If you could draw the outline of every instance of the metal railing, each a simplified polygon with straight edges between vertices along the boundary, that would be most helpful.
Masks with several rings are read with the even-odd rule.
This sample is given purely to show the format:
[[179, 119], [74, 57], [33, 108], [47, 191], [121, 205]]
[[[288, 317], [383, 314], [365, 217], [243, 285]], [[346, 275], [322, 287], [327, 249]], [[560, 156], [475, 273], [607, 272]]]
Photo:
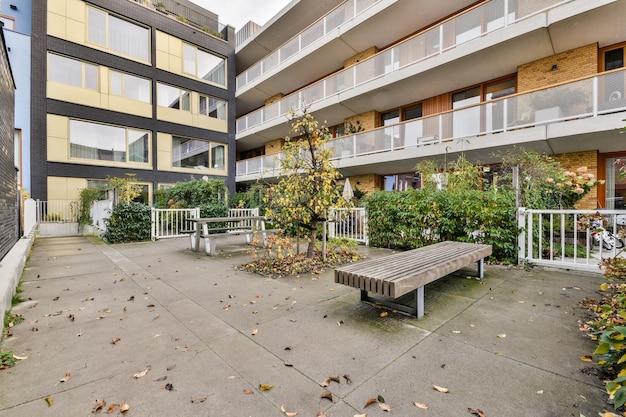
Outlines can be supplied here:
[[80, 201], [76, 200], [50, 200], [44, 201], [40, 200], [36, 200], [36, 219], [37, 223], [60, 223], [77, 222], [80, 214]]
[[313, 43], [330, 34], [337, 35], [337, 29], [344, 24], [350, 21], [371, 6], [383, 0], [347, 0], [301, 32], [297, 35], [289, 40], [273, 52], [236, 77], [236, 88], [239, 89], [243, 88], [266, 73], [277, 67], [286, 60], [292, 57]]
[[[626, 85], [626, 70], [621, 69], [528, 93], [518, 94], [458, 109], [342, 137], [328, 142], [327, 146], [333, 149], [332, 159], [337, 160], [384, 152], [391, 152], [407, 148], [416, 147], [510, 131], [530, 127], [586, 118], [590, 118], [626, 110], [626, 98], [624, 86]], [[237, 175], [249, 175], [261, 173], [268, 176], [280, 174], [280, 161], [283, 155], [278, 154], [237, 161]]]
[[[450, 49], [491, 32], [514, 24], [520, 20], [573, 0], [547, 0], [539, 2], [523, 2], [519, 0], [494, 0], [462, 13], [448, 20], [352, 66], [304, 88], [273, 103], [237, 119], [237, 134], [307, 106], [308, 106], [385, 75], [401, 70], [409, 65], [437, 56]], [[237, 77], [237, 89], [242, 88], [299, 51], [305, 31]], [[318, 22], [325, 22], [333, 19], [334, 13], [342, 14], [337, 10], [349, 9], [353, 1], [348, 1]], [[317, 23], [307, 29], [313, 31]], [[322, 31], [320, 37], [328, 32]]]
[[[533, 210], [521, 208], [518, 211], [518, 225], [523, 230], [518, 240], [519, 253], [518, 257], [520, 261], [543, 266], [562, 268], [590, 272], [601, 273], [598, 263], [604, 258], [620, 256], [626, 235], [626, 210]], [[600, 219], [600, 223], [590, 225], [590, 218]], [[612, 238], [603, 240], [602, 235], [604, 231]]]
[[152, 222], [151, 233], [151, 238], [153, 241], [158, 239], [180, 237], [187, 235], [195, 230], [195, 224], [189, 220], [200, 217], [200, 208], [172, 209], [162, 209], [152, 208], [151, 218]]
[[365, 208], [332, 208], [329, 210], [328, 223], [328, 238], [342, 238], [354, 240], [360, 243], [369, 244], [368, 235], [368, 231], [367, 214]]

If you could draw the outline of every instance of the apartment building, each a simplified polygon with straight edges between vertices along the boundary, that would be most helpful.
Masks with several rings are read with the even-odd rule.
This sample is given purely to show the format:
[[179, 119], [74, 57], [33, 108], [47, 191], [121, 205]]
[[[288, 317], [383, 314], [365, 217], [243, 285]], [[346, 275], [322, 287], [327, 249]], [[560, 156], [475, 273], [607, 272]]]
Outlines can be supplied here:
[[124, 177], [130, 174], [143, 189], [142, 201], [151, 205], [154, 191], [191, 178], [220, 178], [234, 191], [235, 146], [234, 141], [235, 115], [234, 90], [235, 77], [234, 56], [234, 28], [218, 24], [218, 16], [186, 0], [167, 0], [156, 2], [137, 0], [49, 0], [32, 2], [32, 14], [31, 169], [31, 193], [34, 198], [45, 200], [69, 200], [77, 198], [81, 189], [103, 183], [108, 177]]
[[[583, 167], [607, 182], [586, 196], [579, 208], [624, 208], [626, 181], [618, 179], [614, 161], [626, 155], [626, 137], [616, 129], [626, 125], [626, 69], [624, 65], [626, 0], [452, 0], [441, 2], [422, 0], [351, 0], [330, 2], [293, 1], [288, 8], [237, 46], [236, 109], [237, 185], [241, 188], [258, 180], [275, 181], [279, 171], [282, 139], [289, 134], [286, 112], [306, 107], [333, 132], [334, 164], [360, 191], [401, 190], [422, 185], [414, 166], [423, 159], [452, 160], [461, 154], [481, 166], [487, 178], [497, 173], [500, 154], [522, 147], [552, 155], [567, 168]], [[314, 3], [317, 13], [308, 13]]]

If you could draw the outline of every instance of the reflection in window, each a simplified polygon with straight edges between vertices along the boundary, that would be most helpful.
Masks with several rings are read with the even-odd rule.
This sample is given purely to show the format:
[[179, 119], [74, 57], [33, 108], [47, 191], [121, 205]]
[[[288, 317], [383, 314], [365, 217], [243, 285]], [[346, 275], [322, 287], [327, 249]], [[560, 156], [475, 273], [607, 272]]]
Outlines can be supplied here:
[[227, 106], [227, 102], [224, 100], [212, 97], [204, 96], [201, 95], [199, 98], [199, 109], [200, 114], [214, 118], [222, 120], [226, 120], [227, 117], [226, 112]]
[[194, 75], [196, 77], [219, 85], [226, 86], [225, 72], [226, 68], [225, 63], [225, 59], [198, 49], [195, 47], [188, 44], [183, 44], [183, 69], [185, 73]]
[[149, 80], [132, 75], [110, 70], [110, 92], [111, 94], [125, 97], [129, 99], [150, 103], [151, 88], [151, 84]]
[[626, 154], [624, 156], [606, 159], [606, 203], [605, 207], [608, 209], [624, 209], [625, 205], [626, 189], [626, 178], [618, 179], [620, 168], [621, 167], [614, 164], [617, 159], [626, 159]]
[[68, 85], [88, 89], [97, 90], [98, 70], [97, 66], [88, 63], [63, 56], [50, 53], [48, 55], [48, 81], [57, 82]]
[[172, 166], [175, 167], [199, 169], [209, 169], [209, 142], [205, 141], [178, 137], [174, 136], [172, 139]]
[[150, 45], [149, 29], [111, 15], [101, 10], [90, 7], [88, 9], [88, 40], [116, 52], [136, 58], [145, 61], [149, 61]]
[[70, 156], [74, 158], [80, 158], [106, 161], [127, 162], [125, 161], [147, 163], [148, 161], [149, 135], [144, 131], [137, 131], [120, 127], [106, 125], [75, 120], [70, 120]]
[[175, 87], [160, 83], [157, 83], [157, 105], [185, 111], [190, 111], [190, 101], [189, 92]]

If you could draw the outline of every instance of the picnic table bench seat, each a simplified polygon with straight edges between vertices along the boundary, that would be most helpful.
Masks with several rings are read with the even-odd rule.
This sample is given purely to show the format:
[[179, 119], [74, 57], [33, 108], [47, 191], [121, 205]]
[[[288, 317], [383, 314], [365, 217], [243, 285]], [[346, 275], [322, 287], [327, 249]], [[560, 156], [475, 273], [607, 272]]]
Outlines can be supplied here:
[[[477, 262], [477, 276], [483, 279], [484, 271], [484, 259], [492, 254], [492, 245], [487, 245], [462, 242], [445, 241], [439, 243], [403, 252], [338, 267], [334, 270], [334, 279], [336, 283], [353, 287], [361, 290], [361, 301], [391, 309], [420, 318], [424, 313], [424, 286], [427, 284]], [[398, 303], [395, 299], [411, 292], [415, 292], [415, 307]], [[378, 294], [386, 298], [370, 298], [369, 293]]]

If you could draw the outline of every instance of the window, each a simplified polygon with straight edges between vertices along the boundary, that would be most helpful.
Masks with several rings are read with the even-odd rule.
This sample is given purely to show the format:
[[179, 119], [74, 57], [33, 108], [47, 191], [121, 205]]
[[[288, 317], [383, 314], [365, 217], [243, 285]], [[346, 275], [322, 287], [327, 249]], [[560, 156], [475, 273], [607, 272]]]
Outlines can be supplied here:
[[201, 50], [189, 44], [183, 44], [183, 71], [196, 77], [222, 86], [226, 86], [225, 59]]
[[381, 122], [383, 126], [386, 126], [399, 123], [400, 121], [400, 114], [399, 110], [395, 110], [387, 112], [381, 114]]
[[150, 80], [138, 77], [132, 75], [111, 70], [109, 73], [110, 81], [110, 94], [124, 97], [130, 99], [140, 101], [147, 103], [151, 103], [151, 85]]
[[160, 83], [157, 83], [157, 105], [185, 111], [190, 111], [190, 103], [189, 92], [179, 88]]
[[421, 188], [421, 174], [399, 174], [397, 175], [388, 175], [383, 177], [384, 187], [384, 191], [405, 191], [409, 189], [417, 189]]
[[0, 15], [0, 20], [4, 25], [3, 29], [6, 30], [15, 30], [15, 19], [9, 16], [4, 15]]
[[197, 169], [204, 170], [210, 169], [225, 170], [225, 157], [226, 149], [225, 145], [213, 143], [208, 141], [174, 136], [172, 138], [172, 167]]
[[200, 95], [199, 100], [199, 109], [200, 114], [210, 117], [222, 120], [226, 120], [227, 118], [226, 109], [227, 111], [227, 102], [224, 100], [208, 96]]
[[149, 159], [149, 132], [76, 120], [70, 120], [70, 157], [106, 161], [147, 163]]
[[604, 70], [606, 71], [620, 68], [624, 67], [624, 47], [615, 49], [604, 52]]
[[88, 63], [59, 55], [48, 53], [48, 81], [57, 82], [64, 84], [81, 88], [96, 90], [98, 89], [98, 67]]
[[144, 61], [149, 61], [150, 53], [150, 34], [149, 29], [109, 14], [102, 10], [90, 7], [88, 9], [88, 41], [99, 45], [107, 49]]

